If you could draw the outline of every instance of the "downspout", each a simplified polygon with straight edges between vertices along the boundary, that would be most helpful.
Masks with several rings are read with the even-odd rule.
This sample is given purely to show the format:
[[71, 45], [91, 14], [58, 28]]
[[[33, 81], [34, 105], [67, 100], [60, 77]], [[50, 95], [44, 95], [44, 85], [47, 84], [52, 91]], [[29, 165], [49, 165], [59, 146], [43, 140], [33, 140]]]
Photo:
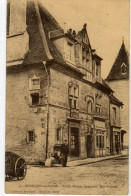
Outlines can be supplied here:
[[111, 115], [110, 110], [111, 109], [110, 105], [111, 107], [110, 102], [110, 94], [109, 96], [109, 121], [110, 135], [110, 136], [110, 155], [112, 150], [113, 152], [113, 141], [112, 142], [111, 140], [113, 140], [113, 138], [111, 127], [111, 117], [110, 113]]
[[49, 94], [50, 92], [49, 91], [50, 77], [48, 73], [48, 71], [46, 65], [46, 61], [43, 61], [43, 65], [44, 65], [47, 77], [47, 125], [46, 138], [46, 158], [47, 160], [48, 150], [48, 142], [49, 128]]

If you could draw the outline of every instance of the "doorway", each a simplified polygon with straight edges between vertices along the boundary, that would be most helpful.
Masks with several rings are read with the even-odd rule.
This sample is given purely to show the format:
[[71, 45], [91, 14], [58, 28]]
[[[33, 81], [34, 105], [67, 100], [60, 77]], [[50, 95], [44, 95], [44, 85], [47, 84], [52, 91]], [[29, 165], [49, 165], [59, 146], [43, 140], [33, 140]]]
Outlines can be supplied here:
[[77, 128], [71, 128], [70, 143], [70, 148], [71, 156], [79, 156], [79, 129]]
[[119, 135], [115, 135], [115, 147], [117, 154], [119, 154], [120, 146], [120, 139]]
[[88, 158], [92, 157], [91, 153], [92, 147], [92, 142], [93, 138], [92, 135], [87, 135], [87, 137], [86, 142], [87, 140], [86, 145], [87, 155], [87, 159]]

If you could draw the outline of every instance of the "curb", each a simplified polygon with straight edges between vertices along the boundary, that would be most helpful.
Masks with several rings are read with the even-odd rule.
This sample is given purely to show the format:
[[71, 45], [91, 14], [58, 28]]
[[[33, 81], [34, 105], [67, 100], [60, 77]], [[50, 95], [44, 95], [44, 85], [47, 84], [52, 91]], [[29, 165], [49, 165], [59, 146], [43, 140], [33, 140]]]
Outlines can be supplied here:
[[68, 167], [73, 167], [78, 166], [90, 164], [99, 162], [112, 159], [119, 157], [125, 157], [123, 156], [128, 157], [130, 156], [128, 155], [117, 155], [119, 156], [111, 157], [107, 157], [107, 158], [95, 161], [96, 160], [89, 162], [77, 164], [76, 165], [68, 166], [68, 163], [67, 164]]

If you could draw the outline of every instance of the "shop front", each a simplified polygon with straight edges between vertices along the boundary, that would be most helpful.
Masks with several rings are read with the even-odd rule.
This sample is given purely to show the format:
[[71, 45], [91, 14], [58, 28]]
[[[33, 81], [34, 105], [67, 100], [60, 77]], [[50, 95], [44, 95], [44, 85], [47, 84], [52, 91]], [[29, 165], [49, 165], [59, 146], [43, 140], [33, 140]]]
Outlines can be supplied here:
[[106, 154], [106, 134], [105, 121], [95, 120], [95, 130], [94, 134], [95, 140], [94, 144], [95, 146], [95, 157], [101, 156], [105, 156]]
[[121, 151], [121, 131], [119, 127], [111, 127], [111, 154], [119, 154]]

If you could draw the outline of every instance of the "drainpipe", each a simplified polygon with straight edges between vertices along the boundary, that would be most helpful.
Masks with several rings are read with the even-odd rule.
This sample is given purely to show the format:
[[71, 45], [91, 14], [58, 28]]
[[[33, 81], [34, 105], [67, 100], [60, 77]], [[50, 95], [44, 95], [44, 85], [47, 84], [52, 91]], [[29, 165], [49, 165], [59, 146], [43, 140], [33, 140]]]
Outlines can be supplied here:
[[113, 151], [113, 136], [111, 128], [111, 111], [110, 113], [111, 108], [110, 99], [110, 94], [109, 96], [109, 122], [110, 136], [110, 155]]
[[50, 79], [46, 65], [46, 61], [43, 61], [43, 65], [44, 65], [47, 77], [47, 125], [46, 138], [46, 158], [47, 160], [48, 148], [48, 141], [49, 127], [49, 83]]

